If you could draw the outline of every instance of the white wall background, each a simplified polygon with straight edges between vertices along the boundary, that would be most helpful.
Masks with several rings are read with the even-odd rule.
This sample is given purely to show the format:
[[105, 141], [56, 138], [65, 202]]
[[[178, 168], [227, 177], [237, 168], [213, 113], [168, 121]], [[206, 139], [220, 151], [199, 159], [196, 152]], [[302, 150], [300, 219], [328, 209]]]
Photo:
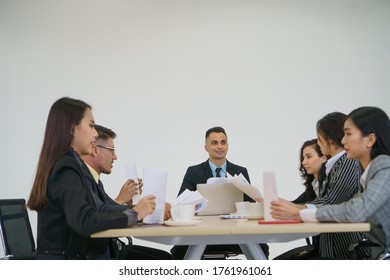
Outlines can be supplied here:
[[[126, 161], [136, 160], [140, 176], [144, 167], [158, 168], [168, 172], [168, 190], [167, 201], [172, 201], [176, 195], [187, 167], [205, 160], [207, 155], [203, 148], [205, 131], [212, 126], [219, 125], [226, 128], [230, 143], [229, 160], [247, 167], [253, 184], [262, 190], [262, 171], [275, 170], [281, 197], [293, 199], [303, 190], [298, 171], [298, 151], [303, 141], [315, 137], [315, 122], [328, 112], [337, 111], [348, 113], [356, 107], [364, 105], [379, 106], [390, 114], [390, 54], [390, 2], [376, 0], [302, 1], [198, 0], [144, 1], [122, 0], [57, 1], [47, 0], [0, 0], [0, 118], [2, 122], [0, 145], [1, 198], [28, 198], [41, 146], [47, 114], [52, 103], [63, 95], [83, 99], [92, 105], [96, 122], [114, 129], [118, 135], [116, 143], [119, 158], [116, 163], [112, 175], [103, 177], [107, 192], [114, 196], [125, 179], [123, 166]], [[271, 244], [271, 258], [304, 242], [300, 241], [286, 244]], [[32, 226], [36, 230], [36, 213], [31, 211]], [[171, 247], [151, 244], [167, 250]]]

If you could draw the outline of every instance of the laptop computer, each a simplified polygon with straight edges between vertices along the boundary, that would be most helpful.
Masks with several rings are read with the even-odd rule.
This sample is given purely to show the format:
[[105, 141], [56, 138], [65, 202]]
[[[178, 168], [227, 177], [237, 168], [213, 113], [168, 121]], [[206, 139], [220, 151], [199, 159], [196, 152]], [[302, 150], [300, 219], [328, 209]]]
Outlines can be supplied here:
[[243, 192], [241, 191], [231, 183], [224, 183], [222, 184], [198, 184], [197, 189], [200, 194], [208, 200], [208, 206], [204, 209], [198, 212], [198, 216], [207, 215], [224, 215], [232, 213], [236, 211], [235, 202], [239, 202], [243, 201]]

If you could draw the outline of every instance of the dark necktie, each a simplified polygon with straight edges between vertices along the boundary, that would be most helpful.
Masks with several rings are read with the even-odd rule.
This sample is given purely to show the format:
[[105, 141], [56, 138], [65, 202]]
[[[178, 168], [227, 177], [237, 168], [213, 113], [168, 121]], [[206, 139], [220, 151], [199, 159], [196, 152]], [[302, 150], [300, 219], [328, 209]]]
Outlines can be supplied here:
[[216, 168], [215, 172], [216, 170], [216, 177], [221, 177], [220, 172], [222, 169], [223, 168], [220, 167]]
[[98, 189], [99, 197], [100, 197], [102, 201], [106, 203], [107, 201], [106, 196], [105, 198], [105, 193], [103, 185], [101, 181], [99, 179], [98, 185]]

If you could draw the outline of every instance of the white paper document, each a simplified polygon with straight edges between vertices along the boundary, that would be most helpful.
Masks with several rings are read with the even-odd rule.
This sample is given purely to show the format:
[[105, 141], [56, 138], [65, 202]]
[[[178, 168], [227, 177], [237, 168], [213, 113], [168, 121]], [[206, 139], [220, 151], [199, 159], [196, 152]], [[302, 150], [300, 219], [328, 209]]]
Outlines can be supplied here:
[[264, 220], [267, 221], [273, 221], [277, 220], [271, 217], [270, 210], [271, 202], [278, 199], [278, 195], [276, 186], [276, 182], [275, 175], [274, 171], [268, 171], [263, 173], [264, 196]]
[[210, 178], [207, 180], [207, 184], [221, 184], [230, 183], [237, 187], [240, 190], [251, 198], [257, 201], [261, 202], [263, 199], [263, 197], [259, 189], [249, 184], [249, 183], [246, 179], [242, 174], [232, 176], [227, 171], [227, 177], [225, 178], [214, 177]]
[[[132, 161], [128, 161], [124, 166], [126, 177], [128, 179], [133, 180], [137, 183], [138, 183], [138, 179], [136, 163]], [[132, 197], [133, 204], [137, 204], [140, 198], [140, 193], [139, 193], [136, 195]]]
[[166, 195], [167, 185], [167, 173], [163, 171], [159, 170], [144, 168], [143, 173], [143, 192], [142, 196], [152, 195], [156, 196], [156, 208], [154, 212], [143, 219], [143, 223], [150, 224], [163, 224]]
[[191, 191], [187, 189], [179, 195], [172, 204], [172, 206], [174, 206], [180, 204], [193, 204], [195, 207], [195, 213], [197, 213], [202, 210], [208, 206], [208, 200], [201, 195], [198, 191]]
[[135, 181], [136, 182], [138, 182], [138, 178], [137, 171], [136, 163], [131, 161], [129, 162], [127, 162], [124, 167], [125, 171], [125, 172], [127, 179], [131, 179]]
[[230, 182], [247, 195], [254, 200], [258, 202], [262, 202], [263, 201], [263, 197], [259, 189], [247, 183], [243, 183], [243, 181], [239, 178], [234, 178], [230, 180]]

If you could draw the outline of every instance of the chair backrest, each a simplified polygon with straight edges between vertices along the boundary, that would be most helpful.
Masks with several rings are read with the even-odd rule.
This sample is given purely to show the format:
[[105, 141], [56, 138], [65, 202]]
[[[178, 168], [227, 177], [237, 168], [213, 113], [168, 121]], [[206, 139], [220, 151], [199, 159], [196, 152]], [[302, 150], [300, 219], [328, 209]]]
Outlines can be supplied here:
[[7, 259], [35, 259], [36, 255], [35, 247], [35, 243], [32, 232], [25, 199], [0, 199], [0, 232], [4, 249], [5, 257]]

